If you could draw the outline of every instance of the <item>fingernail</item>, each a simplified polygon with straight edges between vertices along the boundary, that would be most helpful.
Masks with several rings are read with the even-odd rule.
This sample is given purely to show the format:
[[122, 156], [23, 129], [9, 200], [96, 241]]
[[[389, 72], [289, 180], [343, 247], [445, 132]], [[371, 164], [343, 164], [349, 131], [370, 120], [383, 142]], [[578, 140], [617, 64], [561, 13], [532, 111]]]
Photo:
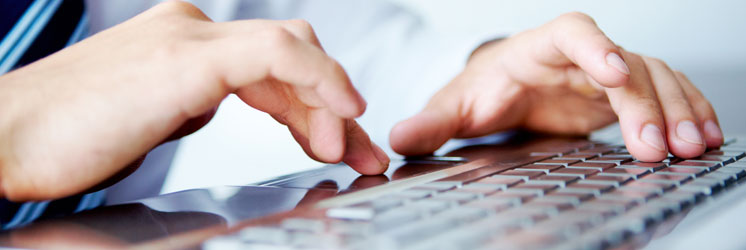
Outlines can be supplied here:
[[645, 143], [659, 151], [666, 151], [665, 141], [662, 133], [660, 129], [655, 125], [651, 124], [646, 124], [643, 128], [640, 135], [640, 139]]
[[621, 57], [616, 53], [613, 53], [613, 52], [606, 55], [606, 60], [607, 64], [613, 67], [623, 74], [628, 75], [630, 74], [630, 71], [627, 65]]
[[679, 138], [689, 143], [701, 145], [703, 141], [702, 137], [697, 127], [692, 121], [685, 120], [679, 122], [676, 129], [676, 133]]
[[709, 120], [704, 123], [704, 131], [709, 138], [723, 138], [722, 130], [721, 129], [714, 121], [710, 120]]
[[374, 155], [384, 168], [384, 170], [388, 168], [388, 164], [390, 163], [390, 159], [384, 151], [377, 145], [373, 143], [371, 144], [372, 146]]

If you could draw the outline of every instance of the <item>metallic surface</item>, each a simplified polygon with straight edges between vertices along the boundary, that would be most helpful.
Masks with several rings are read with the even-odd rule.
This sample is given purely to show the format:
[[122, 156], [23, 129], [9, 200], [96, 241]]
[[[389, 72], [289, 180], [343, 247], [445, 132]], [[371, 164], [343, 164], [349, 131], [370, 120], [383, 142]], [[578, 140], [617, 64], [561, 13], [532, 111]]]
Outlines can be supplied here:
[[[530, 153], [588, 143], [582, 138], [543, 137], [520, 134], [498, 144], [468, 146], [447, 153], [448, 158], [441, 161], [436, 158], [410, 159], [406, 161], [394, 161], [391, 167], [384, 175], [372, 176], [362, 176], [343, 165], [334, 165], [283, 177], [252, 186], [230, 187], [191, 190], [170, 194], [126, 204], [104, 207], [64, 217], [39, 221], [24, 227], [0, 233], [0, 244], [6, 246], [36, 248], [60, 247], [136, 247], [171, 248], [199, 248], [201, 242], [214, 236], [235, 232], [246, 226], [278, 221], [296, 214], [317, 210], [314, 205], [325, 199], [413, 177], [436, 173], [454, 166], [462, 166], [462, 171], [453, 172], [446, 180], [467, 180], [498, 170], [522, 164], [533, 157]], [[746, 246], [733, 227], [741, 229], [746, 225], [746, 217], [740, 215], [746, 205], [746, 188], [739, 184], [730, 187], [730, 192], [722, 192], [689, 211], [682, 212], [629, 241], [624, 247], [659, 249], [693, 249], [717, 242], [719, 246], [741, 248]], [[481, 167], [464, 168], [459, 161], [454, 161], [452, 157], [461, 157], [469, 160], [472, 166], [476, 162], [493, 162]]]

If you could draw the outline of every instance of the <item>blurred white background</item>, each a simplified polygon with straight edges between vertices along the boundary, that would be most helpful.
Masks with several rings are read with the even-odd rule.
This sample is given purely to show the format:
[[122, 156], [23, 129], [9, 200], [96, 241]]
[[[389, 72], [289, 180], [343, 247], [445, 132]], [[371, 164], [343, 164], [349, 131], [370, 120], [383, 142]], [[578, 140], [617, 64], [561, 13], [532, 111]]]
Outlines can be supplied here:
[[[701, 1], [687, 0], [645, 1], [538, 1], [414, 0], [401, 0], [395, 2], [420, 16], [421, 27], [444, 36], [456, 37], [477, 34], [511, 34], [540, 25], [565, 12], [580, 11], [590, 14], [613, 41], [629, 50], [663, 59], [673, 67], [686, 73], [712, 102], [718, 112], [724, 132], [746, 134], [746, 117], [741, 110], [745, 107], [743, 96], [746, 91], [746, 16], [746, 1]], [[163, 189], [163, 193], [192, 188], [221, 185], [239, 185], [252, 183], [285, 174], [320, 166], [305, 155], [284, 127], [279, 125], [268, 116], [243, 105], [234, 97], [229, 97], [212, 122], [198, 132], [183, 139]], [[389, 151], [386, 141], [387, 127], [367, 128], [377, 142]], [[448, 78], [429, 78], [426, 71], [421, 77], [425, 79], [436, 79], [433, 84], [443, 85]], [[415, 112], [420, 106], [404, 108], [403, 114]], [[369, 111], [377, 112], [376, 103], [369, 103]], [[323, 45], [326, 32], [318, 31]], [[372, 120], [364, 115], [361, 120]]]

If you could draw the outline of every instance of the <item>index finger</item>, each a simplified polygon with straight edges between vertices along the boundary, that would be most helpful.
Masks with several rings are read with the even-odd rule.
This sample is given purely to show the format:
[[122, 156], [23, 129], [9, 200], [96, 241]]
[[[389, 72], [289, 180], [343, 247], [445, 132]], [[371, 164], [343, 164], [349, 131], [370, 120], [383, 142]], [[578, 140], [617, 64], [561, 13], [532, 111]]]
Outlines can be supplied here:
[[536, 48], [546, 48], [539, 53], [552, 59], [545, 63], [554, 64], [560, 64], [568, 61], [577, 65], [586, 72], [595, 80], [604, 87], [618, 87], [628, 83], [630, 71], [628, 66], [621, 55], [619, 47], [610, 40], [600, 29], [592, 18], [582, 13], [572, 12], [561, 16], [542, 28], [549, 33], [548, 39], [536, 39], [542, 44]]
[[[336, 115], [346, 118], [353, 118], [362, 114], [365, 109], [366, 104], [361, 95], [356, 91], [342, 66], [329, 56], [319, 47], [311, 43], [301, 40], [285, 29], [272, 26], [266, 29], [258, 29], [255, 33], [232, 36], [216, 43], [213, 49], [205, 51], [207, 58], [212, 58], [224, 77], [223, 81], [229, 87], [228, 92], [232, 92], [241, 87], [261, 81], [274, 79], [298, 87], [310, 89], [320, 99], [321, 105], [327, 107]], [[314, 100], [317, 98], [303, 98], [303, 101]], [[306, 103], [313, 107], [317, 103]], [[245, 46], [235, 46], [241, 43]]]

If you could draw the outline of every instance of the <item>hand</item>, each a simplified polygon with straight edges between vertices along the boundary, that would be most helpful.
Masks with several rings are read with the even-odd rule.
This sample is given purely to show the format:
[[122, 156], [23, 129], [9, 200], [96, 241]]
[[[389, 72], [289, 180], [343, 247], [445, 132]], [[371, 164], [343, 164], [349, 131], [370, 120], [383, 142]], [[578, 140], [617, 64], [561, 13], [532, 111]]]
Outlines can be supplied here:
[[618, 117], [628, 150], [641, 161], [658, 161], [664, 159], [669, 151], [677, 156], [688, 158], [702, 154], [707, 147], [718, 147], [724, 142], [717, 118], [710, 104], [697, 89], [682, 73], [672, 70], [661, 60], [631, 53], [617, 46], [599, 29], [591, 18], [581, 13], [571, 13], [562, 16], [540, 27], [479, 48], [468, 62], [465, 69], [445, 87], [435, 94], [422, 112], [396, 125], [391, 131], [390, 144], [396, 152], [407, 155], [425, 154], [434, 151], [451, 138], [475, 137], [513, 128], [563, 134], [585, 134], [614, 122]]
[[307, 154], [318, 161], [331, 162], [344, 161], [362, 174], [379, 174], [385, 170], [389, 160], [380, 148], [372, 143], [365, 132], [351, 119], [363, 113], [366, 103], [353, 87], [341, 66], [324, 52], [309, 25], [302, 21], [278, 21], [252, 20], [223, 23], [213, 23], [195, 7], [186, 3], [173, 1], [162, 4], [128, 21], [32, 64], [0, 77], [0, 139], [0, 194], [12, 200], [36, 200], [62, 197], [83, 191], [118, 173], [127, 165], [165, 140], [185, 135], [205, 124], [224, 97], [234, 92], [246, 103], [269, 114], [288, 128]]

